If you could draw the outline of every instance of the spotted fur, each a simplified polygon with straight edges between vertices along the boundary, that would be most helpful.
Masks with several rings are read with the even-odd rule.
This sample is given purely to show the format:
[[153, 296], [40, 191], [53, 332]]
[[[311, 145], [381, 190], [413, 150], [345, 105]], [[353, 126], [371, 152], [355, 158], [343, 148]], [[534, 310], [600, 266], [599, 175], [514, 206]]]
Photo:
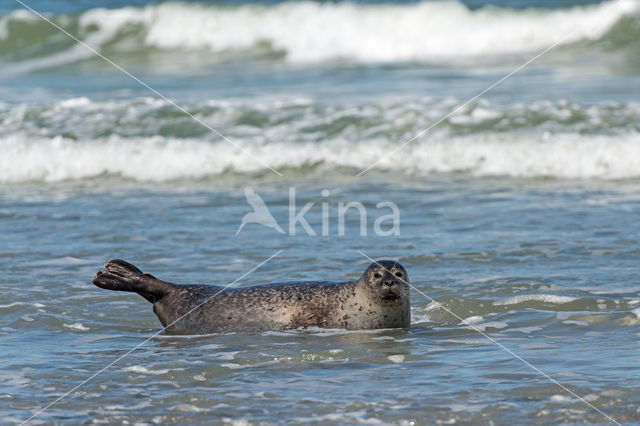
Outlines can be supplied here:
[[106, 270], [98, 272], [93, 280], [94, 284], [105, 289], [136, 292], [152, 303], [154, 312], [170, 333], [181, 334], [276, 330], [310, 327], [356, 329], [408, 328], [410, 323], [410, 295], [406, 270], [399, 263], [392, 261], [379, 261], [371, 264], [357, 281], [342, 282], [320, 281], [286, 282], [234, 288], [211, 285], [177, 285], [159, 280], [148, 274], [144, 274], [134, 266], [122, 260], [112, 260], [105, 265]]

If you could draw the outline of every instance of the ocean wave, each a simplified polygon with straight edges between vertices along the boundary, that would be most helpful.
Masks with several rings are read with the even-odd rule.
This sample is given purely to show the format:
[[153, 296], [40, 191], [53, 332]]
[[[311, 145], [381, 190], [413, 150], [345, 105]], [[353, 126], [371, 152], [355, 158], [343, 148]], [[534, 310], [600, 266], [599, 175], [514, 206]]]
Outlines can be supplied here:
[[290, 101], [208, 102], [185, 105], [187, 110], [246, 149], [251, 155], [219, 137], [164, 102], [149, 98], [97, 102], [86, 98], [73, 98], [46, 105], [0, 105], [0, 145], [4, 148], [0, 160], [0, 183], [49, 182], [115, 176], [138, 181], [161, 181], [201, 179], [226, 173], [268, 173], [265, 163], [276, 169], [314, 170], [318, 167], [361, 170], [377, 162], [376, 169], [420, 176], [439, 173], [462, 173], [478, 176], [492, 176], [617, 179], [640, 177], [640, 104], [581, 105], [564, 102], [539, 101], [528, 104], [493, 104], [485, 100], [479, 100], [443, 122], [439, 126], [388, 157], [389, 153], [451, 110], [458, 102], [454, 99], [339, 107], [318, 105], [307, 99], [294, 99]]
[[292, 168], [306, 169], [313, 166], [349, 168], [359, 171], [382, 159], [377, 165], [377, 169], [417, 175], [425, 175], [437, 173], [465, 173], [477, 176], [496, 176], [615, 179], [640, 177], [640, 133], [621, 136], [586, 136], [571, 134], [549, 136], [546, 140], [538, 135], [521, 134], [470, 136], [416, 142], [393, 154], [392, 158], [384, 157], [397, 146], [388, 141], [366, 140], [354, 143], [339, 137], [320, 143], [275, 142], [262, 144], [239, 141], [253, 157], [247, 155], [227, 142], [168, 138], [159, 136], [143, 138], [124, 138], [116, 136], [80, 142], [58, 136], [53, 138], [27, 138], [17, 135], [0, 138], [4, 153], [0, 159], [0, 183], [76, 180], [106, 176], [117, 176], [137, 181], [168, 181], [182, 179], [201, 179], [231, 171], [241, 173], [268, 172], [265, 164], [282, 171]]
[[[398, 143], [413, 136], [448, 114], [460, 104], [461, 100], [454, 98], [427, 98], [402, 102], [393, 100], [368, 103], [337, 105], [326, 105], [309, 98], [295, 97], [287, 99], [253, 98], [246, 100], [208, 100], [181, 105], [192, 115], [229, 136], [243, 140], [310, 142], [318, 143], [338, 137], [355, 142], [367, 139], [378, 139]], [[126, 138], [160, 136], [170, 138], [206, 138], [211, 135], [210, 131], [177, 108], [160, 99], [148, 97], [94, 101], [84, 96], [49, 103], [35, 104], [0, 104], [0, 136], [22, 135], [36, 137], [50, 137], [61, 136], [75, 140], [87, 140], [115, 136]], [[469, 104], [439, 124], [429, 135], [459, 136], [484, 133], [509, 134], [515, 132], [599, 134], [614, 135], [640, 132], [640, 103], [611, 102], [586, 105], [561, 100], [552, 102], [543, 100], [526, 103], [493, 103], [485, 99], [479, 99]]]
[[[99, 51], [111, 56], [124, 52], [141, 52], [155, 49], [172, 51], [207, 50], [215, 58], [226, 52], [258, 51], [281, 57], [292, 63], [316, 63], [330, 61], [381, 63], [411, 61], [434, 62], [535, 52], [557, 42], [569, 44], [581, 41], [607, 40], [624, 44], [638, 37], [637, 26], [624, 24], [624, 19], [638, 20], [639, 0], [611, 0], [601, 4], [560, 9], [537, 9], [514, 10], [488, 6], [473, 11], [457, 1], [431, 1], [404, 5], [300, 2], [290, 2], [273, 5], [250, 5], [230, 6], [190, 3], [163, 3], [142, 8], [92, 9], [77, 15], [49, 16], [53, 21]], [[92, 57], [92, 52], [59, 35], [59, 31], [22, 9], [0, 17], [0, 60], [5, 63], [4, 72], [22, 72], [73, 63]], [[618, 33], [623, 30], [626, 35], [621, 41]], [[625, 26], [614, 34], [616, 25]]]

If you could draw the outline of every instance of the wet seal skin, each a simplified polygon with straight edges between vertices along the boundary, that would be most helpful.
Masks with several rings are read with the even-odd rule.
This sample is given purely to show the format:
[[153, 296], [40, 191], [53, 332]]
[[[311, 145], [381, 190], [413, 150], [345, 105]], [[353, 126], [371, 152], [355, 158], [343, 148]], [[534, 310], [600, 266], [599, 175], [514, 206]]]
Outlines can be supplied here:
[[128, 262], [116, 259], [105, 263], [105, 269], [98, 272], [92, 280], [96, 286], [110, 290], [136, 292], [154, 305], [152, 309], [169, 334], [194, 334], [239, 331], [252, 331], [279, 330], [309, 327], [356, 329], [409, 328], [410, 323], [410, 294], [407, 273], [403, 266], [394, 261], [383, 260], [372, 263], [357, 281], [340, 282], [318, 281], [283, 282], [235, 288], [211, 285], [178, 285], [163, 281], [143, 272]]

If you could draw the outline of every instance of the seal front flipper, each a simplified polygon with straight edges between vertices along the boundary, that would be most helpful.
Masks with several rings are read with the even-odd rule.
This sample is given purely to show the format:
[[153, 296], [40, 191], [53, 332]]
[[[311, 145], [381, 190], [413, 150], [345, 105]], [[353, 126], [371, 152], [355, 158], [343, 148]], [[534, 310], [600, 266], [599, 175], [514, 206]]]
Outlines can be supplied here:
[[159, 300], [175, 288], [173, 284], [159, 280], [149, 274], [145, 274], [133, 265], [123, 260], [117, 259], [109, 261], [104, 265], [106, 270], [99, 271], [94, 277], [92, 283], [101, 288], [117, 291], [123, 291], [136, 292], [150, 302], [154, 303]]

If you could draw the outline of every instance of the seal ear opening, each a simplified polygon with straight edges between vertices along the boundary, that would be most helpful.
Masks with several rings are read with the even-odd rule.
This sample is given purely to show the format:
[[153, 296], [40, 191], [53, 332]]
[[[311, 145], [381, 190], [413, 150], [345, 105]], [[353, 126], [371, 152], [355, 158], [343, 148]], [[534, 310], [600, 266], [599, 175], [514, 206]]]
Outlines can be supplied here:
[[169, 283], [159, 280], [149, 274], [145, 274], [135, 266], [125, 261], [119, 259], [115, 259], [105, 263], [105, 269], [98, 272], [94, 277], [92, 281], [94, 285], [109, 290], [135, 292], [139, 294], [153, 304], [160, 299], [166, 294], [173, 289], [173, 285]]

